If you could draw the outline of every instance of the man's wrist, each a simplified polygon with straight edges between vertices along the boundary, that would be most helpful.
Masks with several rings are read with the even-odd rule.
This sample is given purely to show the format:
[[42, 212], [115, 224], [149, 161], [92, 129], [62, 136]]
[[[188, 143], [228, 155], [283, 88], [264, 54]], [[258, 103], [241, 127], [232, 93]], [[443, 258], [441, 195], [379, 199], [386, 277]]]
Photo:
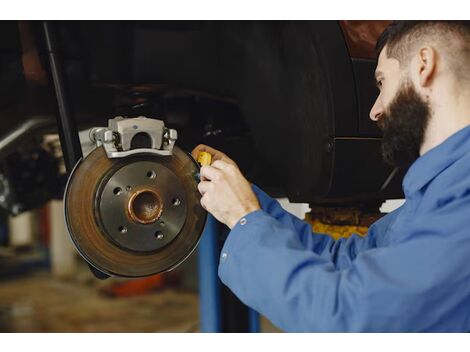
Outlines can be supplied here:
[[253, 212], [261, 209], [262, 208], [258, 205], [254, 205], [244, 209], [244, 210], [229, 220], [228, 220], [226, 225], [231, 229], [238, 223], [240, 219]]

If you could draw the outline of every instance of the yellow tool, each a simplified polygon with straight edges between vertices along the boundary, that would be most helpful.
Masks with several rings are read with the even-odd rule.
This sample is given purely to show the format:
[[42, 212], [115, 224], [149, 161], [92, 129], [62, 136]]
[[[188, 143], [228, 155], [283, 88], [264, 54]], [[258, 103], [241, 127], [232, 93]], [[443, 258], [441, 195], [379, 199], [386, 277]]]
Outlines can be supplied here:
[[[197, 161], [201, 167], [204, 166], [210, 166], [212, 162], [212, 156], [210, 153], [206, 152], [200, 152], [197, 157]], [[198, 183], [201, 181], [199, 172], [198, 172], [195, 174], [196, 180]]]
[[212, 156], [210, 153], [206, 152], [201, 152], [198, 154], [197, 161], [201, 166], [207, 166], [211, 165], [212, 160]]

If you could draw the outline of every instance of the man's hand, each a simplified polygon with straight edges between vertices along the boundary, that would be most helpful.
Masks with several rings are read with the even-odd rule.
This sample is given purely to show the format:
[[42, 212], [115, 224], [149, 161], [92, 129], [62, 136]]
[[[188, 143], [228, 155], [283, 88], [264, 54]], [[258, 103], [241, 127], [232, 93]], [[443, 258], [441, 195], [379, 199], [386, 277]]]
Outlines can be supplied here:
[[200, 204], [218, 220], [232, 229], [239, 219], [251, 212], [260, 209], [260, 205], [256, 196], [252, 190], [250, 183], [244, 178], [235, 162], [229, 158], [223, 153], [205, 145], [199, 145], [193, 150], [192, 155], [196, 158], [199, 153], [203, 151], [210, 153], [214, 160], [211, 166], [203, 166], [200, 171], [201, 179], [198, 188], [202, 196]]
[[232, 164], [236, 166], [236, 163], [226, 155], [223, 153], [213, 148], [203, 144], [200, 144], [194, 148], [191, 154], [196, 161], [199, 154], [199, 153], [204, 152], [211, 154], [212, 158], [212, 162], [219, 160]]

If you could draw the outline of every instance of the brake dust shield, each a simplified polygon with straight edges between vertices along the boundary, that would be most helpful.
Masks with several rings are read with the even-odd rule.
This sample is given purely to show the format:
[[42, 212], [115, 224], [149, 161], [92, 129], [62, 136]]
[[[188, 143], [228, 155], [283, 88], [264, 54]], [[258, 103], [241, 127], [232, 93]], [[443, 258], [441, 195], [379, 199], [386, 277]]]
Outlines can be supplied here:
[[70, 236], [77, 250], [88, 263], [100, 271], [109, 275], [125, 277], [139, 277], [152, 275], [172, 269], [184, 261], [194, 250], [199, 240], [205, 223], [206, 213], [201, 206], [196, 177], [199, 167], [193, 159], [179, 148], [175, 147], [171, 156], [152, 156], [146, 155], [109, 159], [103, 147], [98, 147], [76, 165], [69, 179], [65, 194], [65, 217]]

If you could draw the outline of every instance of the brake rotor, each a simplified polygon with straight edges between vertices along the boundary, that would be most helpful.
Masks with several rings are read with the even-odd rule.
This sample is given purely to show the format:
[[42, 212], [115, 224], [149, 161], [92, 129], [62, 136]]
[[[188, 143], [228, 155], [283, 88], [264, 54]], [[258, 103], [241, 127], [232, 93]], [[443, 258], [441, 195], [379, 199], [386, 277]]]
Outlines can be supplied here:
[[196, 177], [199, 167], [193, 159], [179, 148], [175, 147], [171, 156], [134, 156], [122, 158], [109, 159], [103, 147], [98, 147], [76, 165], [69, 179], [65, 194], [65, 217], [70, 236], [78, 251], [90, 265], [102, 272], [110, 275], [126, 277], [139, 277], [152, 275], [172, 269], [184, 261], [194, 250], [199, 240], [205, 223], [206, 213], [201, 206]]

